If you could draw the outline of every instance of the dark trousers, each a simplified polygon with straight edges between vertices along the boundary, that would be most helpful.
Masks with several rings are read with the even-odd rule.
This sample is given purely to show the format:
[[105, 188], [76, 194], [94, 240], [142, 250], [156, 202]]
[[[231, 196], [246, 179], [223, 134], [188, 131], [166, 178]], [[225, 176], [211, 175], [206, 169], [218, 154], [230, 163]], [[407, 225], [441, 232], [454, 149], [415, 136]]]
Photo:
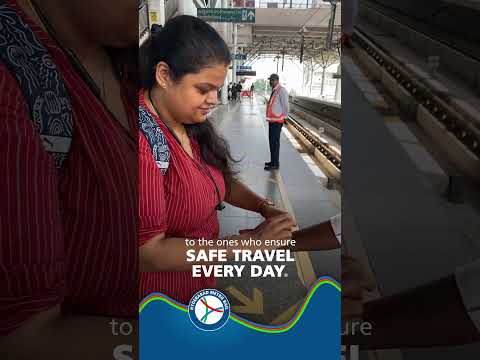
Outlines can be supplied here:
[[280, 140], [281, 130], [283, 126], [283, 123], [277, 123], [269, 122], [269, 142], [271, 158], [271, 165], [274, 166], [279, 166], [279, 160]]

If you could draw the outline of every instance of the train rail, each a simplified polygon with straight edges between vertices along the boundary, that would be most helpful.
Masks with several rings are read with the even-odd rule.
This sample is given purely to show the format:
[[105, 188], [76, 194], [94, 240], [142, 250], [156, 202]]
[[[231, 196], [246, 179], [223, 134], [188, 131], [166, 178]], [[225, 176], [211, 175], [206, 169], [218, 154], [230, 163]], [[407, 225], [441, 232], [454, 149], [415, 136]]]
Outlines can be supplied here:
[[287, 127], [294, 136], [300, 140], [308, 151], [320, 164], [322, 169], [327, 174], [328, 178], [339, 182], [341, 177], [341, 154], [337, 149], [321, 138], [312, 131], [302, 125], [298, 118], [294, 115], [290, 115], [287, 121]]
[[415, 119], [419, 124], [447, 153], [452, 161], [464, 172], [474, 178], [480, 181], [480, 173], [478, 169], [480, 154], [480, 124], [476, 124], [476, 119], [472, 118], [467, 114], [461, 112], [444, 96], [440, 94], [426, 82], [414, 74], [392, 55], [376, 43], [365, 33], [358, 28], [353, 37], [355, 44], [361, 48], [369, 59], [363, 61], [368, 63], [370, 69], [374, 68], [373, 72], [377, 74], [382, 83], [391, 89], [395, 88], [398, 93], [393, 95], [405, 112]]
[[436, 40], [453, 49], [480, 62], [480, 37], [478, 31], [475, 31], [480, 13], [480, 2], [476, 1], [442, 0], [425, 0], [420, 2], [413, 0], [400, 1], [384, 0], [363, 0], [361, 6], [361, 11], [376, 11], [371, 15], [378, 18], [376, 14], [381, 14], [381, 17], [386, 17], [391, 20], [397, 21], [410, 28], [414, 29], [424, 35]]
[[313, 126], [321, 126], [325, 123], [338, 130], [341, 130], [341, 109], [340, 105], [335, 104], [315, 99], [304, 97], [291, 97], [290, 102], [292, 107], [292, 111], [300, 114], [300, 116], [304, 113], [308, 117], [312, 117], [316, 119], [316, 123], [309, 121]]

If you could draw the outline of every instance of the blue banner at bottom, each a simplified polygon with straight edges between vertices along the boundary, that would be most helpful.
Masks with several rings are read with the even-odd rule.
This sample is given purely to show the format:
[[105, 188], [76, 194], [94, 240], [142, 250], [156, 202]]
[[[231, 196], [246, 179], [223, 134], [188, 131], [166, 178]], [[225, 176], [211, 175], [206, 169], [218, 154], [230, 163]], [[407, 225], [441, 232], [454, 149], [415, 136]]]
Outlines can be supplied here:
[[[271, 326], [254, 323], [230, 313], [228, 321], [215, 331], [205, 331], [198, 327], [198, 321], [205, 322], [208, 317], [214, 321], [216, 315], [220, 322], [226, 319], [221, 312], [229, 310], [227, 303], [214, 298], [206, 292], [195, 298], [196, 309], [191, 302], [190, 307], [180, 304], [161, 294], [152, 294], [143, 300], [140, 309], [140, 323], [139, 348], [141, 360], [210, 358], [222, 356], [230, 360], [243, 359], [315, 359], [338, 360], [341, 356], [340, 333], [340, 315], [341, 297], [340, 288], [332, 279], [322, 278], [312, 287], [303, 305], [288, 323], [277, 326]], [[198, 319], [191, 320], [195, 315], [196, 310]], [[205, 314], [200, 307], [205, 306]]]

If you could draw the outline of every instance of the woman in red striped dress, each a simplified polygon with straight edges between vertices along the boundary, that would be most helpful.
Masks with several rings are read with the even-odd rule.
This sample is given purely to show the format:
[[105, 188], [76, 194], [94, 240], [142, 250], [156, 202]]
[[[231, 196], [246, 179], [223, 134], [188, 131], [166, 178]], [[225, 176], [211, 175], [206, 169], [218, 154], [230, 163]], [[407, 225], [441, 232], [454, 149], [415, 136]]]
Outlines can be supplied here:
[[168, 21], [162, 30], [153, 34], [147, 45], [146, 66], [143, 88], [139, 94], [139, 252], [141, 268], [139, 287], [141, 299], [153, 292], [161, 292], [182, 303], [188, 303], [192, 295], [200, 289], [215, 287], [215, 278], [192, 278], [191, 263], [186, 263], [186, 239], [218, 239], [219, 225], [217, 213], [224, 201], [234, 206], [261, 213], [267, 220], [254, 230], [232, 237], [236, 239], [289, 239], [292, 235], [293, 220], [287, 213], [272, 206], [269, 202], [255, 194], [235, 178], [231, 165], [233, 161], [226, 142], [217, 135], [207, 116], [217, 101], [217, 90], [223, 86], [231, 57], [227, 45], [212, 27], [198, 18], [187, 16], [180, 16]]

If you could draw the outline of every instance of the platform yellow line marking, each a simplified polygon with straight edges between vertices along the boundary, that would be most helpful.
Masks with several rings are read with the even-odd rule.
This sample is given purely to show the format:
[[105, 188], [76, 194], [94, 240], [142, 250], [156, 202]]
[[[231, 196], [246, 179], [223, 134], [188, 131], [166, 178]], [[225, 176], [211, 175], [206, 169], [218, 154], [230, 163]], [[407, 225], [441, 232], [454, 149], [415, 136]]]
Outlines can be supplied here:
[[[316, 281], [317, 277], [310, 258], [308, 252], [295, 252], [294, 255], [295, 256], [298, 275], [300, 280], [305, 287], [308, 288]], [[284, 209], [290, 213], [296, 222], [295, 214], [292, 206], [289, 200], [285, 185], [284, 186], [283, 180], [279, 172], [274, 170], [273, 175], [277, 183], [281, 196]], [[298, 230], [297, 226], [294, 230]]]
[[[298, 276], [301, 282], [305, 288], [309, 289], [312, 284], [316, 281], [317, 277], [310, 258], [308, 252], [295, 252], [294, 254], [297, 270]], [[280, 173], [277, 169], [272, 172], [275, 180], [279, 189], [282, 200], [284, 210], [288, 211], [296, 222], [295, 214], [292, 206], [289, 200], [287, 191]], [[265, 119], [261, 119], [265, 132], [267, 133], [266, 123]], [[297, 226], [295, 229], [296, 230], [300, 229]]]
[[253, 295], [252, 299], [251, 299], [245, 295], [239, 290], [233, 286], [229, 286], [226, 290], [234, 297], [245, 305], [237, 306], [232, 306], [232, 311], [237, 313], [248, 314], [264, 314], [264, 304], [263, 295], [262, 291], [257, 288], [253, 288]]

